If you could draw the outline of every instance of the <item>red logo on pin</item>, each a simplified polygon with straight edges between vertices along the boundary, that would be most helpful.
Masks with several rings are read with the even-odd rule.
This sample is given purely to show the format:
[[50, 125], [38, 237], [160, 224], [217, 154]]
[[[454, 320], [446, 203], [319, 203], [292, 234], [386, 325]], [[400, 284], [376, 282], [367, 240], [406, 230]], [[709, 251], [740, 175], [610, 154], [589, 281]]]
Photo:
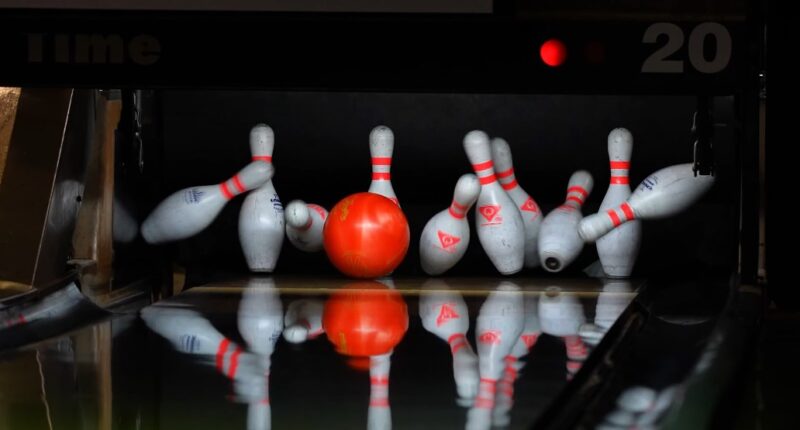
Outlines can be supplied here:
[[538, 337], [538, 335], [536, 334], [525, 334], [521, 336], [522, 340], [528, 349], [529, 349], [535, 344]]
[[444, 304], [441, 308], [440, 312], [436, 320], [437, 327], [442, 325], [451, 320], [452, 319], [456, 319], [461, 317], [452, 306], [451, 304]]
[[500, 337], [500, 333], [496, 331], [486, 331], [477, 338], [480, 343], [493, 345], [494, 344], [499, 344], [501, 340]]
[[539, 212], [539, 208], [538, 207], [531, 197], [529, 197], [520, 207], [521, 210], [526, 211], [535, 212]]
[[479, 207], [479, 213], [488, 221], [483, 225], [488, 224], [498, 224], [502, 222], [502, 219], [499, 214], [501, 207], [500, 205], [487, 205]]
[[453, 253], [457, 244], [462, 240], [458, 237], [454, 236], [440, 230], [437, 231], [437, 232], [442, 248], [447, 252]]

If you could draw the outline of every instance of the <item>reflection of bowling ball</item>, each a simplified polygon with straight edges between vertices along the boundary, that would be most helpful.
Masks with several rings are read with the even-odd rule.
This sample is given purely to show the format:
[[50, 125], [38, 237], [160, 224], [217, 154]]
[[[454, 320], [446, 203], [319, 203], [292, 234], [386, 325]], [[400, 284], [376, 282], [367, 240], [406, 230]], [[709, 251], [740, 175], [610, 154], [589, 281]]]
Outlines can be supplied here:
[[364, 192], [348, 196], [335, 205], [325, 223], [323, 234], [325, 251], [335, 267], [348, 276], [363, 278], [371, 278], [384, 276], [392, 272], [402, 261], [408, 249], [410, 237], [409, 227], [405, 216], [399, 206], [387, 198], [377, 194]]
[[339, 353], [344, 355], [362, 357], [389, 353], [400, 342], [408, 327], [408, 316], [406, 304], [400, 293], [377, 282], [360, 282], [350, 284], [331, 294], [325, 304], [322, 322], [326, 335]]

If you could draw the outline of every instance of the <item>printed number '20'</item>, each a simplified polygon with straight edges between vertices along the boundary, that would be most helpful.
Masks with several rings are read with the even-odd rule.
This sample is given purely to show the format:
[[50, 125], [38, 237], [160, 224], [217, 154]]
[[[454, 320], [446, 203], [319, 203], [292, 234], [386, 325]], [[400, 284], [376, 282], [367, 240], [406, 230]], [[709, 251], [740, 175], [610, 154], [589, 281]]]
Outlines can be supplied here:
[[[730, 61], [732, 49], [732, 42], [730, 33], [722, 24], [711, 22], [707, 22], [698, 25], [690, 32], [688, 46], [688, 58], [693, 68], [702, 73], [710, 74], [719, 72], [726, 68]], [[667, 39], [665, 44], [658, 49], [646, 59], [642, 66], [642, 73], [684, 73], [684, 61], [680, 59], [666, 59], [681, 49], [684, 43], [684, 32], [677, 24], [663, 22], [655, 23], [648, 27], [643, 36], [643, 43], [657, 43], [660, 35], [665, 35]], [[708, 37], [714, 37], [716, 49], [711, 58], [705, 51], [705, 42]]]

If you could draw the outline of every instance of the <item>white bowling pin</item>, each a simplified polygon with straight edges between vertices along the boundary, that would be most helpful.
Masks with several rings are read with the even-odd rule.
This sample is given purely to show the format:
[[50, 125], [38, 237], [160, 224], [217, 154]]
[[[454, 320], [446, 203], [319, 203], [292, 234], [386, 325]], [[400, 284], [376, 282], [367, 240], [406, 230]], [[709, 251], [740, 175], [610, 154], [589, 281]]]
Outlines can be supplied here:
[[558, 287], [551, 287], [546, 288], [546, 292], [540, 296], [538, 309], [541, 328], [543, 333], [563, 338], [566, 349], [568, 375], [575, 374], [587, 356], [588, 351], [579, 334], [579, 330], [586, 320], [582, 304], [575, 295], [565, 293]]
[[525, 364], [521, 359], [528, 354], [537, 341], [541, 333], [538, 315], [538, 304], [535, 296], [525, 296], [524, 303], [524, 326], [521, 334], [511, 351], [504, 360], [506, 365], [503, 373], [503, 377], [498, 381], [495, 407], [492, 417], [492, 424], [496, 427], [506, 427], [510, 422], [510, 412], [513, 406], [514, 396], [514, 385]]
[[65, 287], [32, 301], [6, 308], [0, 309], [0, 331], [6, 328], [29, 324], [41, 320], [54, 320], [66, 315], [77, 306], [86, 301], [86, 299], [80, 291], [75, 283], [71, 283]]
[[502, 282], [495, 291], [491, 292], [481, 307], [476, 323], [476, 331], [480, 378], [478, 393], [473, 406], [468, 412], [466, 429], [487, 429], [491, 427], [492, 412], [495, 406], [495, 400], [497, 389], [497, 383], [504, 371], [504, 359], [511, 351], [521, 334], [524, 324], [524, 303], [522, 295], [518, 287], [510, 282]]
[[274, 173], [273, 167], [261, 162], [252, 162], [230, 179], [218, 185], [191, 187], [175, 192], [162, 201], [150, 214], [145, 220], [141, 227], [141, 233], [147, 243], [156, 244], [184, 239], [199, 233], [210, 225], [230, 199], [242, 193], [260, 186], [270, 179]]
[[492, 157], [497, 171], [496, 175], [502, 187], [514, 202], [521, 215], [525, 229], [524, 266], [528, 268], [538, 267], [540, 263], [538, 248], [538, 237], [543, 217], [539, 207], [529, 194], [519, 185], [515, 177], [511, 151], [507, 142], [500, 138], [493, 138], [492, 143]]
[[274, 281], [270, 278], [256, 278], [248, 281], [243, 290], [237, 317], [239, 332], [252, 351], [267, 357], [271, 356], [277, 341], [280, 336], [284, 326], [284, 319], [282, 306], [278, 292], [274, 285]]
[[391, 352], [386, 354], [373, 356], [370, 357], [370, 401], [368, 409], [368, 430], [390, 430], [392, 427], [391, 416], [391, 412], [389, 400], [389, 381], [391, 362]]
[[286, 231], [286, 235], [291, 243], [297, 248], [306, 252], [315, 252], [320, 251], [323, 247], [323, 229], [325, 221], [328, 215], [328, 211], [319, 205], [313, 204], [307, 204], [300, 200], [293, 200], [286, 207], [285, 213]]
[[591, 175], [586, 171], [580, 170], [572, 174], [568, 183], [566, 200], [563, 204], [552, 211], [545, 218], [542, 224], [539, 237], [539, 252], [542, 265], [547, 271], [558, 272], [562, 270], [577, 258], [583, 248], [584, 242], [578, 235], [577, 230], [578, 224], [582, 218], [581, 208], [592, 189], [593, 183]]
[[497, 182], [491, 156], [491, 149], [488, 136], [484, 132], [476, 130], [468, 133], [465, 137], [463, 143], [466, 154], [481, 184], [481, 189], [477, 202], [475, 221], [479, 240], [484, 250], [496, 268], [501, 274], [508, 275], [518, 272], [522, 269], [524, 261], [524, 227], [521, 215], [513, 201]]
[[392, 186], [390, 174], [394, 144], [394, 136], [392, 130], [385, 126], [381, 125], [374, 128], [370, 133], [369, 140], [372, 168], [372, 180], [368, 191], [385, 196], [399, 205], [399, 202]]
[[[627, 277], [631, 274], [638, 254], [641, 237], [641, 225], [639, 221], [632, 221], [620, 226], [597, 240], [596, 245], [601, 264], [606, 275], [610, 277]], [[632, 134], [626, 128], [616, 128], [609, 133], [607, 140], [611, 174], [609, 188], [599, 208], [600, 213], [616, 207], [625, 202], [631, 196], [628, 174], [633, 144]]]
[[[270, 272], [274, 270], [279, 257], [284, 236], [284, 211], [283, 206], [275, 190], [272, 180], [268, 180], [262, 185], [247, 196], [241, 208], [239, 220], [239, 238], [249, 269], [256, 272]], [[272, 155], [274, 147], [274, 135], [272, 129], [264, 124], [258, 124], [251, 129], [250, 136], [250, 144], [253, 161], [272, 166]]]
[[324, 303], [320, 300], [308, 299], [300, 299], [293, 302], [289, 305], [284, 319], [285, 328], [283, 332], [283, 336], [288, 342], [297, 344], [316, 337], [325, 332], [322, 326], [322, 316], [324, 307]]
[[442, 291], [446, 286], [440, 281], [427, 281], [424, 286], [419, 301], [419, 314], [424, 328], [428, 331], [449, 344], [452, 356], [453, 374], [458, 396], [457, 403], [463, 406], [470, 405], [477, 394], [479, 378], [478, 359], [466, 337], [469, 326], [469, 317], [467, 305], [460, 293], [452, 291]]
[[581, 237], [588, 242], [594, 241], [622, 224], [635, 219], [659, 219], [672, 216], [686, 209], [695, 202], [706, 192], [710, 189], [714, 182], [715, 177], [708, 175], [694, 175], [692, 163], [686, 163], [661, 169], [647, 177], [637, 188], [626, 202], [613, 209], [588, 216], [580, 223], [578, 231]]
[[420, 259], [423, 270], [430, 275], [439, 275], [450, 269], [462, 258], [468, 247], [470, 238], [470, 229], [466, 217], [468, 211], [477, 199], [481, 188], [480, 184], [476, 176], [472, 174], [466, 174], [461, 176], [456, 184], [452, 202], [449, 208], [438, 213], [429, 220], [423, 229], [420, 240]]

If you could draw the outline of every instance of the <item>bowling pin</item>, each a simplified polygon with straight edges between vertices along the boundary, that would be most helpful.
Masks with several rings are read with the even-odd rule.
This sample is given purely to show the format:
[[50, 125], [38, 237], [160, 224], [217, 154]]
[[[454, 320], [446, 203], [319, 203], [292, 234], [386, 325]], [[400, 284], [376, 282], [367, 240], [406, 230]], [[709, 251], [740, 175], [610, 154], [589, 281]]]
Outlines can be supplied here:
[[452, 202], [449, 208], [438, 213], [428, 221], [423, 230], [420, 240], [420, 257], [422, 269], [429, 275], [439, 275], [450, 269], [462, 258], [468, 247], [470, 238], [470, 228], [465, 216], [478, 197], [481, 187], [477, 177], [472, 174], [465, 174], [460, 177], [456, 185]]
[[75, 283], [72, 283], [60, 289], [31, 301], [4, 308], [0, 308], [0, 332], [5, 329], [12, 327], [30, 324], [40, 320], [55, 320], [65, 316], [85, 302], [86, 299], [80, 291]]
[[694, 175], [692, 162], [666, 167], [650, 175], [640, 184], [627, 201], [616, 207], [587, 217], [580, 223], [578, 231], [581, 238], [589, 242], [595, 241], [616, 227], [635, 219], [658, 219], [670, 217], [683, 211], [695, 202], [710, 189], [714, 182], [715, 177], [707, 175]]
[[541, 223], [543, 218], [538, 205], [518, 183], [515, 177], [511, 151], [507, 142], [500, 138], [493, 138], [492, 143], [492, 157], [497, 171], [496, 175], [501, 186], [514, 202], [522, 217], [525, 233], [524, 258], [524, 266], [528, 268], [538, 267], [540, 263], [538, 251], [538, 239]]
[[524, 302], [519, 287], [509, 282], [502, 282], [496, 290], [491, 292], [481, 307], [476, 323], [476, 331], [480, 378], [478, 392], [473, 407], [468, 411], [466, 429], [488, 429], [491, 425], [492, 412], [495, 406], [497, 383], [504, 371], [504, 359], [511, 351], [521, 334], [524, 324]]
[[316, 337], [323, 333], [322, 322], [322, 315], [324, 307], [324, 303], [320, 300], [308, 299], [302, 299], [293, 301], [288, 308], [284, 320], [285, 328], [283, 332], [283, 336], [288, 342], [297, 344]]
[[[641, 226], [639, 221], [632, 221], [620, 226], [597, 240], [596, 245], [601, 264], [606, 275], [610, 277], [629, 277], [631, 273], [638, 254], [641, 237]], [[628, 175], [633, 143], [632, 135], [627, 129], [617, 128], [610, 132], [607, 140], [611, 171], [609, 188], [601, 204], [598, 212], [603, 213], [624, 203], [631, 195]]]
[[468, 133], [465, 137], [463, 143], [466, 154], [481, 184], [481, 190], [477, 201], [476, 228], [479, 240], [488, 257], [499, 272], [504, 275], [508, 275], [518, 272], [522, 269], [524, 261], [524, 228], [522, 218], [513, 201], [497, 182], [491, 156], [491, 149], [488, 136], [484, 132], [476, 130]]
[[566, 200], [563, 204], [549, 213], [542, 222], [539, 238], [539, 252], [542, 265], [547, 271], [558, 272], [562, 270], [577, 258], [583, 248], [583, 240], [578, 236], [577, 229], [578, 224], [582, 218], [581, 208], [592, 189], [593, 183], [591, 175], [586, 171], [580, 170], [572, 174], [568, 183]]
[[146, 242], [153, 244], [157, 244], [184, 239], [199, 233], [210, 225], [232, 197], [261, 186], [273, 176], [274, 172], [273, 167], [262, 162], [252, 162], [230, 179], [218, 185], [191, 187], [178, 191], [169, 196], [160, 203], [145, 220], [141, 227], [141, 233]]
[[372, 181], [368, 190], [369, 192], [383, 195], [399, 205], [398, 200], [392, 186], [390, 173], [394, 143], [394, 136], [392, 130], [385, 126], [381, 125], [374, 128], [369, 135], [369, 140], [372, 168]]
[[[249, 269], [256, 272], [273, 272], [280, 254], [284, 236], [284, 209], [270, 178], [257, 189], [251, 192], [246, 198], [241, 208], [239, 220], [239, 238]], [[250, 144], [253, 161], [266, 165], [272, 165], [272, 155], [274, 147], [274, 134], [270, 127], [264, 124], [258, 124], [251, 129], [250, 136]]]
[[370, 401], [368, 409], [368, 430], [389, 430], [392, 428], [391, 415], [391, 410], [389, 400], [389, 381], [391, 362], [391, 352], [386, 354], [370, 356]]
[[322, 250], [323, 246], [323, 229], [325, 221], [328, 215], [328, 211], [319, 205], [313, 204], [307, 204], [300, 200], [293, 200], [286, 207], [285, 213], [286, 231], [286, 235], [291, 243], [297, 248], [306, 252], [316, 252]]
[[514, 396], [514, 385], [525, 364], [522, 360], [530, 351], [536, 343], [541, 333], [538, 315], [538, 304], [535, 296], [525, 296], [524, 303], [524, 324], [522, 333], [512, 349], [510, 354], [505, 357], [505, 367], [502, 378], [498, 381], [495, 406], [492, 417], [492, 424], [496, 427], [506, 427], [510, 422], [510, 412], [513, 406]]
[[479, 380], [478, 359], [466, 337], [469, 326], [469, 317], [467, 305], [459, 292], [441, 290], [448, 287], [441, 281], [427, 281], [424, 286], [419, 301], [419, 314], [424, 328], [428, 331], [449, 344], [452, 356], [453, 375], [458, 396], [457, 404], [464, 406], [470, 405], [477, 394]]
[[542, 333], [563, 338], [566, 348], [568, 377], [577, 372], [588, 355], [588, 351], [579, 334], [579, 330], [586, 320], [583, 307], [575, 295], [564, 293], [559, 287], [551, 286], [546, 289], [545, 293], [540, 296], [538, 310]]

